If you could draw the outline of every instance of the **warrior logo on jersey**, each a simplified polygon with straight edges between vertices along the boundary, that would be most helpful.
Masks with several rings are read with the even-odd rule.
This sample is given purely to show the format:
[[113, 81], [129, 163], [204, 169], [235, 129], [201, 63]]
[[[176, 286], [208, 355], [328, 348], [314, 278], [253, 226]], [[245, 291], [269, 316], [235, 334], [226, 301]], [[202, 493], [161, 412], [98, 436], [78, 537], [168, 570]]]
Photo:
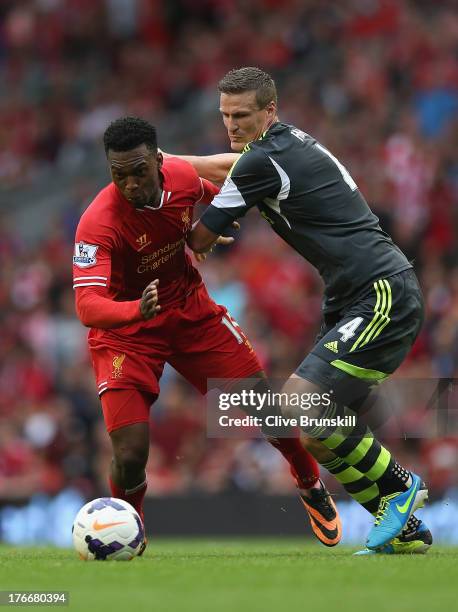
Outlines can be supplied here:
[[151, 244], [151, 240], [148, 240], [148, 237], [146, 233], [137, 238], [136, 241], [139, 246], [139, 249], [138, 247], [137, 251], [141, 251], [144, 248], [150, 244]]
[[121, 354], [114, 357], [112, 363], [113, 367], [113, 371], [112, 374], [113, 378], [120, 378], [122, 375], [122, 368], [123, 360], [124, 362], [126, 356], [125, 354]]
[[75, 252], [73, 258], [73, 264], [81, 268], [89, 267], [95, 265], [97, 261], [95, 255], [99, 246], [87, 244], [81, 241], [81, 242], [75, 244]]

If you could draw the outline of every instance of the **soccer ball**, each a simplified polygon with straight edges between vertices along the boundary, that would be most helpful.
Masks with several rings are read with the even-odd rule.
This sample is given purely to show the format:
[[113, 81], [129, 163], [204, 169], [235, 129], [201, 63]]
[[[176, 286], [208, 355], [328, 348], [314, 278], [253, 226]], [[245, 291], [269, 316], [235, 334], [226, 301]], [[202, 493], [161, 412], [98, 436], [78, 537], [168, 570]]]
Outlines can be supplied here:
[[131, 560], [141, 551], [145, 538], [144, 529], [141, 518], [133, 507], [125, 501], [120, 499], [107, 497], [96, 499], [84, 505], [76, 515], [72, 529], [74, 547], [82, 560]]

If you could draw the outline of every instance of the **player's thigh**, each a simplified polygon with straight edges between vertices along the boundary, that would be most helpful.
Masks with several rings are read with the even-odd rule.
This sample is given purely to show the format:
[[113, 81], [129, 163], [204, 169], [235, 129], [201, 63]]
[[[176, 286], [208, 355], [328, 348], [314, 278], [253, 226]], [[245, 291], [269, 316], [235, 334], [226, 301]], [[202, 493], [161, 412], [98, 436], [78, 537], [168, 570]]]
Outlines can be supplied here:
[[233, 379], [248, 378], [261, 371], [262, 367], [247, 337], [237, 322], [231, 317], [226, 308], [217, 304], [209, 297], [205, 287], [201, 285], [188, 299], [186, 307], [177, 319], [176, 331], [177, 339], [174, 343], [175, 350], [167, 361], [202, 393], [208, 392], [208, 379]]
[[221, 350], [183, 355], [179, 355], [170, 360], [170, 364], [203, 394], [212, 388], [236, 389], [238, 380], [254, 377], [260, 377], [263, 369], [254, 353], [244, 345], [233, 346], [229, 351]]
[[226, 388], [235, 388], [239, 379], [254, 377], [264, 377], [262, 373], [262, 367], [252, 347], [241, 328], [226, 314], [225, 319], [226, 323], [215, 325], [213, 321], [208, 325], [204, 325], [198, 343], [191, 343], [187, 350], [175, 354], [170, 358], [169, 363], [204, 395], [211, 388], [218, 386]]
[[96, 380], [97, 390], [100, 397], [108, 391], [118, 389], [135, 389], [141, 392], [159, 394], [159, 383], [168, 354], [159, 352], [154, 346], [148, 347], [141, 347], [140, 351], [132, 342], [132, 346], [116, 347], [110, 347], [106, 346], [91, 350], [92, 362]]
[[370, 291], [346, 311], [340, 320], [323, 335], [296, 371], [297, 375], [318, 385], [324, 390], [332, 390], [336, 400], [343, 401], [347, 404], [360, 401], [367, 396], [372, 386], [382, 381], [397, 369], [410, 350], [420, 330], [423, 320], [423, 300], [414, 273], [409, 270], [388, 278], [376, 281]]
[[130, 388], [126, 389], [117, 388], [104, 392], [101, 396], [102, 409], [106, 428], [112, 439], [116, 441], [122, 438], [126, 440], [133, 438], [135, 434], [129, 435], [128, 427], [138, 424], [149, 424], [150, 407], [157, 398], [157, 394], [152, 393]]

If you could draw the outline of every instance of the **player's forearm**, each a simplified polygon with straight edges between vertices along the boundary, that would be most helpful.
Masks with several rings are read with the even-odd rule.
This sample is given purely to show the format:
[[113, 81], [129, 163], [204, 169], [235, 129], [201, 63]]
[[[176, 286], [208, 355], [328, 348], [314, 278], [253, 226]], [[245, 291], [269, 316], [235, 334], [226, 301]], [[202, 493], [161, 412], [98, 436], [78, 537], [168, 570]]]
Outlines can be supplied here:
[[229, 171], [239, 155], [234, 153], [223, 153], [214, 155], [202, 156], [172, 155], [192, 164], [199, 176], [217, 183], [223, 183]]
[[140, 310], [140, 300], [120, 302], [117, 302], [98, 294], [94, 291], [87, 288], [83, 289], [76, 289], [76, 311], [81, 323], [87, 327], [103, 329], [112, 329], [143, 320], [143, 317]]
[[217, 240], [219, 234], [215, 234], [209, 230], [199, 221], [195, 222], [191, 231], [187, 237], [187, 243], [188, 245], [194, 253], [201, 254], [209, 252]]

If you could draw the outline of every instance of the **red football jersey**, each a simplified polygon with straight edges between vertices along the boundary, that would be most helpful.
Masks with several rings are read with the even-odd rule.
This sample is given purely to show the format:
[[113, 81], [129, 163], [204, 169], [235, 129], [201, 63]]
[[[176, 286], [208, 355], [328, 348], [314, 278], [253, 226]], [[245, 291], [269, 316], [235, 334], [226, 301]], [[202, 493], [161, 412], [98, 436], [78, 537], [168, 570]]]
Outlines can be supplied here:
[[76, 294], [77, 311], [83, 323], [94, 328], [111, 328], [124, 326], [142, 319], [139, 308], [140, 298], [145, 287], [154, 279], [159, 278], [159, 303], [163, 309], [178, 303], [194, 288], [202, 283], [202, 279], [185, 250], [186, 233], [191, 229], [193, 218], [193, 208], [196, 203], [209, 203], [220, 188], [199, 177], [191, 165], [177, 158], [166, 158], [162, 167], [163, 191], [159, 205], [136, 209], [125, 199], [117, 187], [112, 183], [102, 190], [88, 207], [82, 216], [77, 229], [73, 266], [73, 277]]

